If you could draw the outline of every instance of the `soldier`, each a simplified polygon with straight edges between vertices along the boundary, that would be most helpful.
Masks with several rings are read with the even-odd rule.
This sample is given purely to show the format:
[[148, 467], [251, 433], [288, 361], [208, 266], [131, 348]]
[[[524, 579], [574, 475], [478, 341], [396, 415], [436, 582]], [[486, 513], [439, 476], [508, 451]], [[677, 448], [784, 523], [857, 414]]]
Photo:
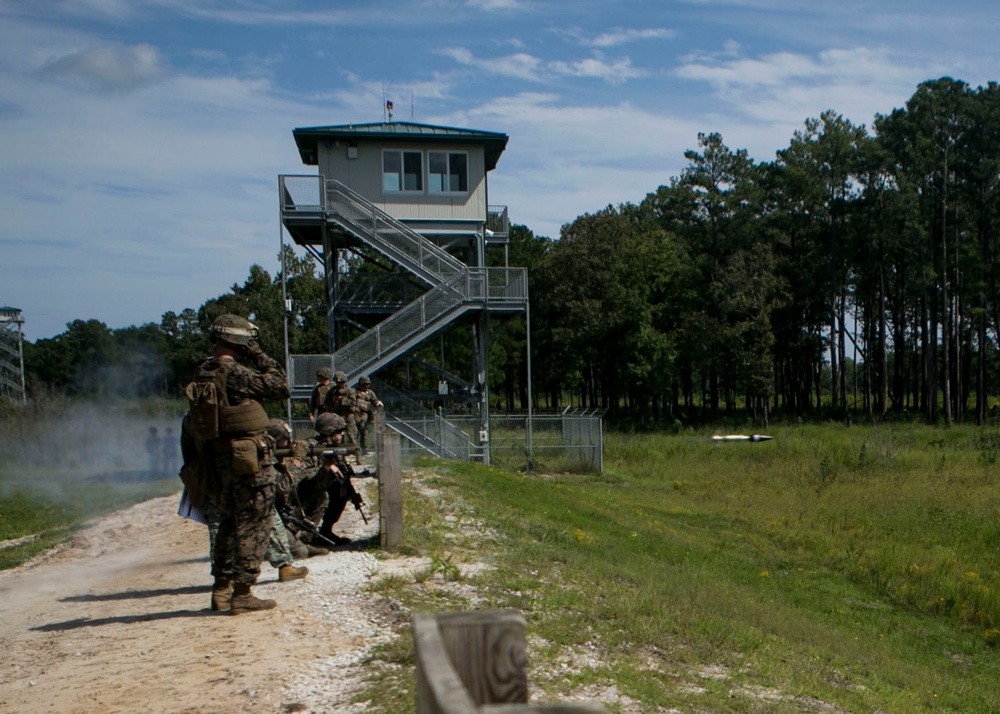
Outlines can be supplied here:
[[[280, 458], [275, 467], [277, 471], [275, 510], [279, 515], [289, 512], [299, 518], [309, 518], [300, 506], [299, 486], [316, 474], [316, 463], [307, 457], [310, 441], [292, 440], [292, 432], [287, 423], [278, 419], [272, 419], [268, 432], [275, 440], [277, 449], [289, 449], [292, 453], [288, 456]], [[300, 534], [296, 528], [282, 519], [282, 532], [285, 534], [290, 555], [299, 558], [311, 557], [329, 554], [328, 549], [312, 544], [310, 535], [305, 533]], [[274, 553], [285, 553], [280, 547], [274, 547]], [[272, 531], [272, 541], [276, 539], [276, 532]]]
[[275, 475], [270, 454], [274, 444], [267, 431], [270, 422], [262, 403], [265, 399], [283, 400], [289, 398], [289, 387], [285, 373], [277, 361], [265, 354], [257, 342], [258, 331], [252, 323], [237, 315], [223, 314], [213, 321], [210, 333], [215, 353], [197, 368], [194, 380], [186, 390], [195, 437], [217, 476], [219, 491], [217, 501], [219, 524], [212, 561], [212, 573], [215, 579], [212, 596], [212, 610], [228, 609], [232, 615], [274, 608], [277, 602], [256, 598], [250, 591], [259, 576], [260, 564], [266, 553], [274, 503]]
[[327, 393], [331, 388], [331, 370], [327, 367], [323, 367], [317, 370], [316, 377], [317, 381], [311, 394], [308, 406], [309, 421], [314, 422], [316, 418], [325, 410], [325, 400]]
[[335, 386], [327, 392], [325, 399], [326, 411], [340, 416], [346, 422], [346, 433], [349, 445], [357, 449], [355, 456], [357, 465], [361, 465], [361, 457], [357, 424], [356, 420], [358, 405], [357, 392], [352, 388], [348, 386], [346, 374], [342, 371], [337, 371], [334, 376]]
[[[358, 506], [362, 503], [360, 495], [355, 491], [350, 479], [353, 471], [342, 455], [334, 455], [331, 463], [324, 463], [318, 468], [314, 477], [301, 483], [299, 487], [299, 494], [304, 510], [308, 507], [307, 516], [314, 523], [319, 523], [319, 530], [321, 535], [339, 545], [350, 543], [350, 539], [333, 533], [332, 529], [339, 519], [347, 503], [351, 502]], [[318, 418], [315, 427], [319, 436], [316, 442], [319, 446], [341, 447], [347, 423], [337, 414], [327, 413]]]
[[150, 478], [160, 475], [161, 449], [161, 442], [156, 426], [149, 427], [147, 436], [145, 442], [145, 447], [148, 457]]
[[[282, 462], [278, 461], [274, 467], [276, 472], [275, 491], [275, 501], [270, 519], [270, 528], [268, 540], [268, 546], [265, 557], [278, 572], [279, 583], [302, 578], [308, 574], [308, 568], [293, 565], [294, 557], [307, 557], [308, 553], [302, 552], [296, 555], [297, 548], [292, 545], [294, 539], [287, 530], [279, 512], [285, 504], [290, 491], [294, 489], [294, 476]], [[287, 423], [279, 419], [272, 419], [268, 428], [268, 435], [274, 440], [276, 448], [288, 448], [292, 446], [291, 430]], [[289, 456], [288, 461], [294, 460]], [[304, 448], [299, 449], [304, 453]]]
[[371, 388], [371, 379], [367, 376], [362, 376], [359, 381], [357, 392], [357, 397], [359, 406], [357, 420], [357, 426], [361, 452], [367, 455], [367, 427], [370, 421], [374, 421], [377, 410], [383, 407], [383, 404]]

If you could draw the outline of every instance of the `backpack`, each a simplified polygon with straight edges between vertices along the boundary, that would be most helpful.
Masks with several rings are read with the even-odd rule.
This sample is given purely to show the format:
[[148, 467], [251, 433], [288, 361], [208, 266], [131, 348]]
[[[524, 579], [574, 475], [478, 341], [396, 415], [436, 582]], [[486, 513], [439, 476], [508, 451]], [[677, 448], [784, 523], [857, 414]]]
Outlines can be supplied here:
[[186, 386], [184, 394], [188, 397], [191, 432], [200, 448], [206, 443], [220, 437], [221, 433], [221, 409], [228, 405], [225, 386], [228, 366], [223, 363], [217, 370], [200, 369], [194, 380]]

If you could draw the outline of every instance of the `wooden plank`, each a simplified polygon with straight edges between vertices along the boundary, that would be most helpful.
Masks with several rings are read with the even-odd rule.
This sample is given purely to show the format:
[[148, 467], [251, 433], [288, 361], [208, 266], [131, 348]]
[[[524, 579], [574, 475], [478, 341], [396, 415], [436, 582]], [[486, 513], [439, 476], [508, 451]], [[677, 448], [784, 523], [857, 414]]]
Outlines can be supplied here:
[[440, 613], [436, 617], [442, 640], [456, 672], [477, 705], [500, 703], [526, 703], [528, 695], [526, 668], [526, 627], [524, 619], [519, 612], [511, 610]]
[[570, 703], [547, 703], [525, 704], [503, 704], [485, 705], [477, 710], [477, 714], [607, 714], [607, 710], [602, 704], [583, 702], [572, 702]]
[[462, 681], [452, 666], [451, 661], [442, 639], [435, 614], [427, 613], [415, 613], [412, 618], [412, 627], [414, 640], [417, 688], [416, 714], [476, 714], [476, 705], [466, 690]]
[[396, 549], [402, 545], [403, 537], [401, 468], [401, 436], [394, 432], [384, 430], [377, 433], [377, 470], [379, 485], [380, 545], [382, 549]]
[[417, 699], [417, 714], [607, 714], [606, 707], [597, 703], [585, 702], [528, 704], [525, 650], [525, 621], [519, 612], [515, 610], [440, 613], [415, 613], [412, 619], [416, 661]]

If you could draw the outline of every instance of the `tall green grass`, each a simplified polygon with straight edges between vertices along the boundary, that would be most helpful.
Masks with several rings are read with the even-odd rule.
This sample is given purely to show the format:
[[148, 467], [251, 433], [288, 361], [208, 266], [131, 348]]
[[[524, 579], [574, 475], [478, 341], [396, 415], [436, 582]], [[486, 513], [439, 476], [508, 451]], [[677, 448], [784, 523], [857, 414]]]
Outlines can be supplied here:
[[[514, 607], [524, 612], [536, 642], [531, 682], [552, 698], [614, 689], [644, 711], [814, 711], [823, 705], [853, 712], [984, 712], [1000, 710], [1000, 632], [1000, 584], [996, 433], [968, 427], [938, 429], [916, 426], [843, 427], [842, 425], [778, 427], [768, 443], [713, 443], [707, 433], [606, 437], [605, 474], [532, 476], [467, 464], [442, 464], [430, 484], [496, 534], [475, 548], [448, 549], [447, 540], [419, 535], [434, 525], [407, 523], [407, 534], [450, 557], [487, 559], [495, 568], [476, 578], [487, 599], [476, 607]], [[596, 652], [596, 665], [583, 655]]]

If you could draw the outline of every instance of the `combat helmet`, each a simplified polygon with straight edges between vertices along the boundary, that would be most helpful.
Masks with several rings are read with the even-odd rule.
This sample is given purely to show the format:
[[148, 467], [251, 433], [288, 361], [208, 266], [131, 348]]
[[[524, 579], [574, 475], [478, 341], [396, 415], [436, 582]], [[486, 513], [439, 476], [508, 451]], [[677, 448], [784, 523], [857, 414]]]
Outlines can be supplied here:
[[238, 346], [245, 346], [252, 340], [256, 339], [259, 333], [257, 327], [247, 319], [233, 314], [224, 314], [217, 317], [211, 324], [210, 335], [213, 342], [219, 341]]
[[338, 383], [347, 383], [347, 378], [345, 372], [341, 371], [337, 371], [334, 376], [334, 381]]
[[276, 418], [270, 420], [267, 432], [277, 443], [287, 439], [290, 440], [292, 437], [292, 432], [290, 427], [287, 422]]
[[329, 435], [346, 429], [346, 423], [342, 416], [330, 412], [326, 412], [318, 416], [314, 423], [314, 427], [317, 433], [321, 435]]
[[325, 379], [329, 380], [331, 377], [331, 369], [328, 367], [320, 367], [316, 373], [317, 378]]
[[367, 376], [362, 376], [359, 381], [360, 386], [361, 385], [370, 385], [371, 383], [371, 379]]

